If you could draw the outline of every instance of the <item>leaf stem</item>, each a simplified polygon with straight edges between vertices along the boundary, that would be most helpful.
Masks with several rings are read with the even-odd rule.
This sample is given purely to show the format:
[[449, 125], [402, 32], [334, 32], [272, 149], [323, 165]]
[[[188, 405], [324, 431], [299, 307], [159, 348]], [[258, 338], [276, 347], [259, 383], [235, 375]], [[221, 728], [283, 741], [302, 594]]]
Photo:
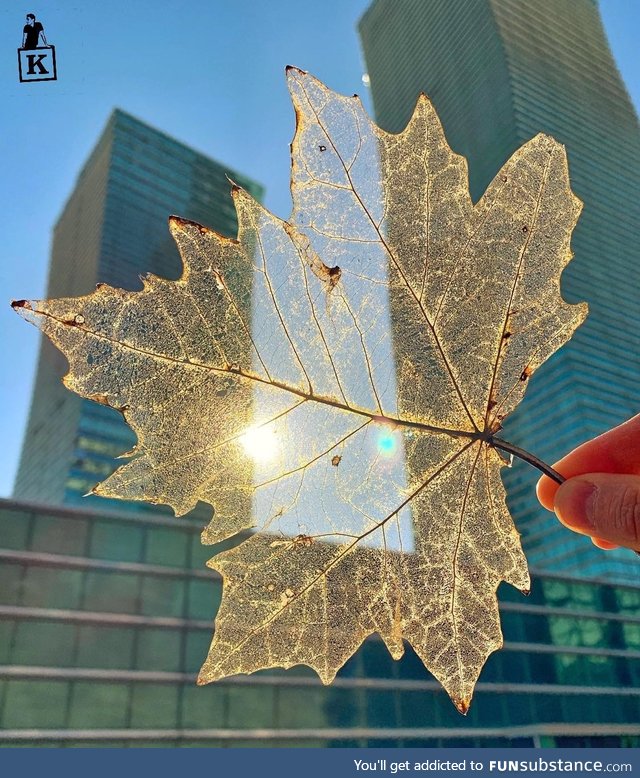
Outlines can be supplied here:
[[539, 458], [523, 449], [499, 438], [492, 436], [487, 441], [488, 445], [509, 453], [527, 462], [535, 467], [558, 484], [562, 484], [567, 479]]
[[[562, 485], [567, 479], [543, 461], [526, 451], [508, 442], [492, 436], [487, 439], [487, 444], [494, 447], [510, 453], [527, 462], [535, 467], [557, 483]], [[635, 554], [640, 557], [640, 551], [634, 550]]]

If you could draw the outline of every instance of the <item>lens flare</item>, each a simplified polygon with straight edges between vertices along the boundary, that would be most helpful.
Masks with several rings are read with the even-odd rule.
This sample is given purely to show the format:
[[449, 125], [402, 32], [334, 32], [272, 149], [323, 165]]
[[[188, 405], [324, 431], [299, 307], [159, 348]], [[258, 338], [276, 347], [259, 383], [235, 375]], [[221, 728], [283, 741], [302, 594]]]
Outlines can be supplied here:
[[385, 456], [391, 456], [396, 452], [397, 442], [395, 436], [392, 432], [386, 431], [380, 434], [378, 438], [378, 449], [381, 454]]

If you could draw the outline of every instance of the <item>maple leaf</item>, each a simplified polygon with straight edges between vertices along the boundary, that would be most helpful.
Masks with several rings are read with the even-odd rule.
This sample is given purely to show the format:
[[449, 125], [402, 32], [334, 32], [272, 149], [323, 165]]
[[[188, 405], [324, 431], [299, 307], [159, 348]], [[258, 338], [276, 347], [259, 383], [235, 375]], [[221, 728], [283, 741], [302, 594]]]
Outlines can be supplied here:
[[367, 116], [359, 100], [336, 95], [301, 70], [287, 71], [298, 123], [292, 148], [294, 210], [289, 223], [279, 220], [237, 187], [232, 188], [239, 225], [237, 241], [173, 216], [169, 224], [184, 260], [184, 275], [175, 282], [148, 275], [140, 293], [101, 286], [85, 297], [13, 305], [41, 328], [66, 355], [71, 366], [64, 383], [73, 391], [121, 410], [139, 439], [129, 461], [93, 491], [100, 495], [170, 504], [180, 516], [202, 499], [216, 511], [201, 539], [212, 544], [251, 527], [257, 532], [208, 563], [222, 574], [224, 590], [213, 641], [198, 683], [273, 666], [311, 665], [326, 684], [369, 634], [378, 633], [396, 659], [407, 640], [464, 713], [486, 656], [502, 644], [495, 589], [503, 579], [526, 592], [530, 581], [518, 534], [506, 508], [499, 449], [518, 450], [495, 437], [505, 416], [519, 403], [531, 372], [567, 340], [586, 315], [586, 305], [567, 305], [560, 297], [559, 276], [570, 258], [570, 237], [581, 207], [569, 188], [565, 149], [548, 136], [538, 135], [511, 156], [475, 207], [469, 197], [466, 162], [450, 150], [432, 105], [423, 95], [407, 128], [398, 136], [382, 132]]

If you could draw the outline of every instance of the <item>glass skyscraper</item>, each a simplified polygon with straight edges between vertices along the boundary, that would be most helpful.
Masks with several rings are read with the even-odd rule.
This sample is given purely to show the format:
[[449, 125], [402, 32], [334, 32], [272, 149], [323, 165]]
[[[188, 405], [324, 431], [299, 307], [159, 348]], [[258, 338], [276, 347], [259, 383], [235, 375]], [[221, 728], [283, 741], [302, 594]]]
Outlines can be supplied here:
[[[377, 121], [384, 129], [397, 133], [405, 127], [421, 90], [432, 99], [452, 149], [468, 158], [471, 196], [476, 202], [500, 167], [519, 146], [541, 131], [566, 145], [572, 188], [585, 204], [571, 243], [576, 256], [562, 276], [562, 293], [567, 302], [589, 301], [590, 315], [571, 340], [533, 376], [523, 403], [507, 421], [503, 437], [553, 463], [579, 443], [640, 412], [640, 277], [637, 234], [640, 227], [640, 135], [638, 120], [609, 49], [595, 0], [375, 0], [359, 23]], [[540, 473], [519, 461], [504, 474], [510, 506], [531, 564], [537, 567], [577, 574], [638, 581], [640, 573], [637, 557], [627, 550], [602, 552], [587, 539], [569, 532], [538, 505], [533, 488]]]
[[0, 500], [0, 746], [260, 746], [264, 747], [469, 746], [640, 746], [640, 588], [535, 571], [529, 598], [506, 584], [499, 589], [505, 648], [491, 655], [480, 677], [468, 716], [460, 716], [442, 688], [408, 646], [402, 661], [393, 661], [381, 640], [369, 638], [329, 686], [323, 686], [313, 672], [303, 667], [232, 677], [199, 688], [195, 676], [206, 655], [221, 589], [219, 576], [203, 564], [213, 549], [200, 545], [198, 521], [147, 515], [131, 516], [69, 507], [43, 507]]
[[[172, 213], [204, 224], [223, 234], [235, 238], [237, 224], [227, 176], [260, 200], [264, 189], [248, 178], [199, 153], [120, 110], [115, 110], [82, 171], [54, 229], [47, 293], [47, 297], [74, 296], [89, 293], [98, 282], [129, 289], [141, 289], [140, 274], [151, 273], [174, 280], [181, 274], [181, 260], [166, 223]], [[104, 509], [159, 513], [157, 506], [91, 497], [83, 495], [115, 469], [115, 458], [135, 445], [135, 436], [117, 411], [79, 397], [65, 388], [60, 380], [66, 369], [66, 361], [47, 339], [42, 339], [31, 408], [14, 491], [15, 497], [44, 503], [94, 505]]]

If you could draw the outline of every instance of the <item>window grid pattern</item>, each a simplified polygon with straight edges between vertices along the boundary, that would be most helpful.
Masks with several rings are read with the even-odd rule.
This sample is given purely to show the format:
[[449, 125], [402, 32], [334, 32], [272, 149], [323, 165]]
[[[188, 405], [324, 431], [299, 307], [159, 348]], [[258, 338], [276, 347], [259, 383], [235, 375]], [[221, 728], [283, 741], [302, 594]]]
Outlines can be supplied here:
[[500, 588], [505, 649], [492, 655], [483, 671], [469, 716], [462, 718], [413, 652], [394, 663], [381, 641], [370, 638], [346, 665], [333, 685], [324, 688], [308, 668], [263, 672], [197, 688], [194, 679], [207, 651], [222, 586], [205, 561], [217, 548], [200, 546], [198, 521], [33, 506], [0, 501], [0, 722], [2, 745], [199, 746], [254, 745], [258, 730], [261, 744], [303, 746], [540, 745], [539, 729], [543, 724], [547, 739], [578, 737], [598, 746], [604, 736], [622, 745], [640, 740], [640, 588], [537, 574], [528, 599], [512, 588]]

